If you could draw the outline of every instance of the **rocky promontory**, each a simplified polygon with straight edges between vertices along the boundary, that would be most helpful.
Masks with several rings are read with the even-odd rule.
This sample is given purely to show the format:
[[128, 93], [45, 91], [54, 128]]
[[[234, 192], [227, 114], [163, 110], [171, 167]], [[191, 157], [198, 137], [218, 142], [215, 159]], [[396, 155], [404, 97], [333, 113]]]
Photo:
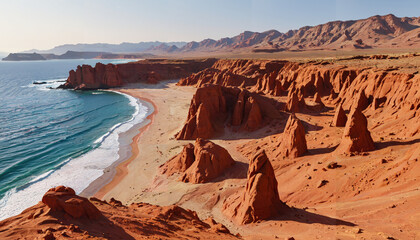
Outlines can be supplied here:
[[176, 60], [154, 59], [140, 61], [121, 64], [109, 64], [105, 65], [101, 63], [97, 63], [95, 67], [87, 65], [78, 66], [76, 70], [72, 70], [69, 72], [69, 76], [65, 84], [62, 85], [58, 88], [83, 90], [96, 89], [103, 89], [116, 87], [120, 87], [125, 84], [130, 83], [156, 83], [162, 80], [179, 79], [200, 71], [211, 66], [215, 61], [215, 59], [189, 60]]

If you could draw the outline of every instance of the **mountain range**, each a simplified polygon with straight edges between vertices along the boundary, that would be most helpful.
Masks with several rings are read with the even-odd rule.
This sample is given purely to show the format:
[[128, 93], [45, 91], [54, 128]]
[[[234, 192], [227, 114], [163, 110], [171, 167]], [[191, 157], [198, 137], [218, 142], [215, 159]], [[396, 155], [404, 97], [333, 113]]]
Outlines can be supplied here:
[[165, 44], [150, 48], [149, 51], [154, 52], [161, 52], [172, 53], [201, 51], [203, 52], [226, 51], [237, 51], [246, 50], [254, 52], [267, 52], [317, 50], [326, 49], [330, 50], [345, 49], [391, 48], [413, 48], [420, 47], [420, 17], [406, 17], [400, 18], [390, 14], [383, 16], [376, 15], [365, 19], [345, 21], [334, 21], [314, 26], [306, 26], [296, 30], [290, 30], [286, 33], [282, 33], [276, 30], [271, 30], [263, 32], [256, 32], [246, 31], [236, 36], [223, 38], [218, 40], [208, 39], [198, 42], [193, 41], [188, 43], [181, 47], [173, 45]]
[[284, 33], [274, 30], [270, 30], [263, 32], [256, 32], [246, 31], [236, 36], [223, 38], [216, 40], [208, 38], [198, 42], [194, 41], [190, 42], [147, 42], [112, 44], [103, 43], [87, 44], [69, 44], [57, 46], [48, 50], [38, 50], [34, 49], [22, 52], [23, 53], [55, 54], [57, 55], [64, 54], [69, 51], [76, 52], [95, 52], [118, 53], [149, 53], [157, 55], [203, 52], [275, 52], [288, 51], [358, 49], [387, 48], [402, 48], [407, 49], [420, 48], [420, 17], [404, 17], [400, 18], [391, 14], [381, 16], [377, 15], [365, 19], [344, 21], [334, 21], [314, 26], [305, 26], [295, 30], [290, 30]]
[[[148, 42], [130, 43], [125, 42], [120, 44], [96, 43], [90, 44], [81, 44], [83, 43], [75, 44], [68, 44], [57, 46], [51, 49], [43, 50], [33, 49], [21, 52], [22, 53], [43, 53], [54, 54], [59, 55], [64, 54], [69, 51], [78, 52], [96, 52], [119, 53], [136, 53], [143, 52], [155, 46], [161, 45], [163, 42], [156, 41], [152, 42]], [[179, 47], [183, 47], [187, 42], [168, 42], [164, 44]]]

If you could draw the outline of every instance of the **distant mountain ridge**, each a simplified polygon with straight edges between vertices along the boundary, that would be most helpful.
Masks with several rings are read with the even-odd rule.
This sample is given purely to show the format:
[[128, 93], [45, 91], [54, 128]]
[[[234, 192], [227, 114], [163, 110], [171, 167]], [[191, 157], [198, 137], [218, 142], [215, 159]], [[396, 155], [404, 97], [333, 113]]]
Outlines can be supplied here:
[[153, 56], [154, 55], [145, 53], [125, 54], [119, 54], [104, 52], [85, 52], [67, 51], [66, 53], [59, 55], [54, 54], [50, 53], [11, 53], [6, 57], [1, 60], [6, 61], [37, 61], [41, 60], [64, 59], [95, 59], [93, 58], [100, 59], [116, 59], [120, 58], [127, 59], [139, 59]]
[[305, 26], [295, 30], [290, 30], [284, 33], [274, 30], [270, 30], [263, 32], [256, 32], [246, 31], [234, 37], [227, 37], [216, 40], [208, 38], [198, 42], [194, 41], [190, 42], [147, 42], [112, 44], [101, 43], [91, 44], [71, 44], [61, 45], [49, 50], [32, 50], [26, 51], [23, 53], [57, 54], [55, 55], [63, 54], [68, 51], [83, 52], [93, 52], [116, 53], [120, 54], [129, 53], [148, 53], [156, 55], [177, 54], [201, 52], [205, 53], [214, 52], [270, 52], [293, 51], [320, 50], [360, 49], [381, 48], [420, 48], [420, 17], [404, 17], [400, 18], [391, 14], [381, 16], [377, 15], [365, 19], [344, 21], [333, 21], [314, 26]]
[[168, 45], [150, 49], [153, 52], [179, 53], [203, 51], [207, 52], [246, 50], [254, 52], [265, 52], [292, 51], [324, 49], [334, 50], [341, 49], [357, 49], [397, 47], [417, 48], [420, 47], [420, 17], [407, 17], [399, 18], [391, 14], [383, 16], [376, 15], [365, 19], [344, 21], [334, 21], [314, 26], [308, 26], [282, 33], [276, 30], [271, 30], [263, 32], [256, 32], [246, 31], [236, 36], [223, 38], [218, 40], [208, 39], [198, 42], [193, 41], [186, 44], [178, 49], [171, 48], [171, 52], [168, 51]]
[[[51, 49], [47, 50], [40, 50], [34, 49], [21, 52], [22, 53], [49, 53], [59, 55], [66, 53], [67, 51], [82, 52], [96, 52], [119, 53], [136, 53], [143, 52], [153, 47], [158, 46], [165, 42], [153, 41], [155, 42], [149, 42], [129, 43], [125, 42], [120, 44], [96, 43], [90, 44], [81, 44], [83, 43], [75, 44], [68, 44], [57, 46]], [[184, 46], [187, 42], [168, 42], [164, 44], [179, 47]]]

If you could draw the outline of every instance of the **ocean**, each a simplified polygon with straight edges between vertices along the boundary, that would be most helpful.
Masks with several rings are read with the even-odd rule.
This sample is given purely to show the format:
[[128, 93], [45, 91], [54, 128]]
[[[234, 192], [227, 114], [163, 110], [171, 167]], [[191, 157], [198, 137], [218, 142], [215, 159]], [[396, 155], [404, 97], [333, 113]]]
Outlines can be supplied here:
[[[43, 61], [9, 62], [0, 61], [0, 216], [0, 220], [17, 214], [40, 201], [43, 195], [49, 188], [59, 185], [65, 185], [73, 188], [78, 193], [85, 189], [91, 182], [103, 174], [103, 170], [117, 160], [121, 134], [145, 119], [148, 109], [133, 97], [109, 91], [79, 91], [52, 89], [63, 83], [67, 77], [69, 70], [74, 69], [79, 65], [86, 64], [94, 65], [99, 61], [103, 63], [117, 63], [128, 62], [121, 60], [57, 60]], [[32, 84], [35, 82], [46, 82], [46, 84]]]

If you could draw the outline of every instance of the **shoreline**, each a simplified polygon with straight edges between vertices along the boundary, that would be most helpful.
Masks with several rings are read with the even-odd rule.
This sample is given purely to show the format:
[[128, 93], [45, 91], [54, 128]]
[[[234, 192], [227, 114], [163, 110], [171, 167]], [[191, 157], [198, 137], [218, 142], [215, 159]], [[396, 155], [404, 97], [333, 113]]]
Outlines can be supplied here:
[[143, 133], [153, 121], [154, 115], [158, 112], [156, 105], [149, 99], [131, 95], [119, 89], [113, 90], [113, 92], [129, 95], [137, 100], [148, 109], [146, 114], [146, 118], [141, 122], [135, 125], [126, 132], [120, 133], [118, 142], [122, 145], [118, 149], [119, 158], [104, 170], [103, 174], [88, 185], [80, 194], [81, 196], [88, 197], [94, 197], [101, 198], [110, 190], [122, 180], [127, 173], [127, 167], [130, 162], [137, 157], [139, 153], [138, 144], [139, 139]]

